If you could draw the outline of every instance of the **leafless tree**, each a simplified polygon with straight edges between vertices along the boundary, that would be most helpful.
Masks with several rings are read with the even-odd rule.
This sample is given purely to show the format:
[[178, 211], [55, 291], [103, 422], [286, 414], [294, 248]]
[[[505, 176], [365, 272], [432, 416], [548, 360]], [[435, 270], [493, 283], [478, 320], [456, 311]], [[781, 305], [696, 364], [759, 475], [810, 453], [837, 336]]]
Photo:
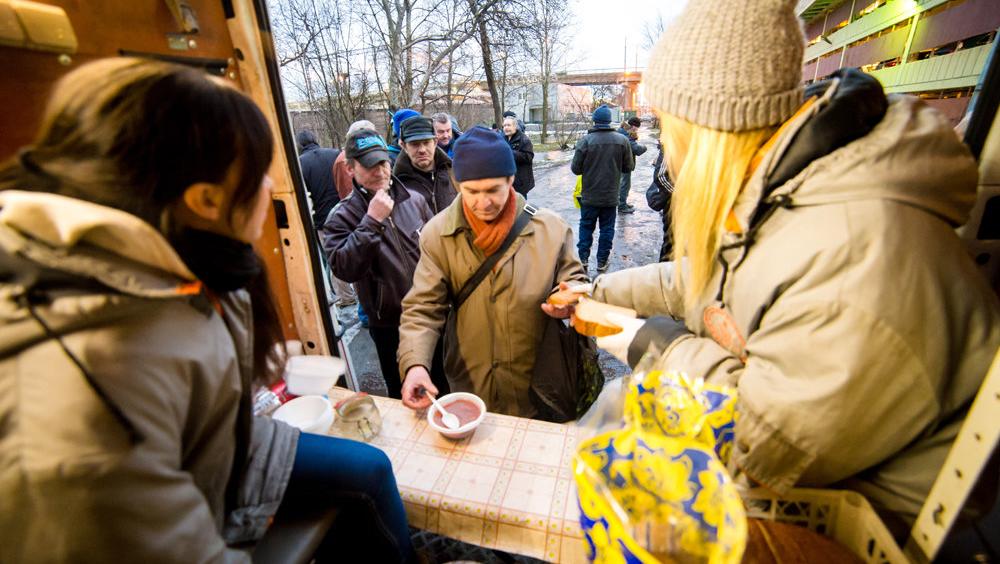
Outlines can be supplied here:
[[349, 123], [362, 116], [366, 107], [371, 104], [371, 81], [366, 53], [352, 33], [357, 27], [351, 25], [348, 0], [279, 0], [271, 3], [272, 23], [278, 57], [286, 87], [292, 88], [306, 103], [309, 110], [318, 114], [325, 130], [323, 137], [333, 145], [340, 146]]
[[452, 0], [353, 0], [363, 6], [366, 13], [363, 23], [368, 32], [371, 48], [376, 57], [377, 78], [390, 110], [413, 105], [423, 96], [448, 57], [478, 32], [477, 21], [500, 0], [478, 0], [468, 4], [468, 9], [460, 20], [449, 24], [447, 17]]
[[549, 94], [555, 71], [565, 53], [566, 36], [570, 22], [570, 11], [566, 0], [528, 0], [531, 17], [530, 24], [534, 45], [537, 50], [540, 79], [542, 91], [542, 119], [541, 142], [546, 144], [548, 134], [550, 105]]
[[642, 32], [641, 41], [641, 46], [647, 50], [651, 49], [656, 43], [665, 30], [667, 25], [662, 13], [658, 12], [655, 18], [645, 21]]

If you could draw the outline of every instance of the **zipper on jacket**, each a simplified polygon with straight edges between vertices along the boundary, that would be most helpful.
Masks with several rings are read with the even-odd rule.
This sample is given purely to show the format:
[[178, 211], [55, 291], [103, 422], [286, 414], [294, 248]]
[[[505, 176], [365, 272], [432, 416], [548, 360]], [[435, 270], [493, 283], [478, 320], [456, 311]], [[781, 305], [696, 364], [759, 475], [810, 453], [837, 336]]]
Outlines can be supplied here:
[[392, 228], [390, 232], [393, 233], [393, 237], [395, 240], [396, 245], [399, 250], [401, 257], [409, 266], [412, 262], [412, 265], [415, 272], [416, 262], [409, 259], [409, 258], [402, 245], [398, 228], [389, 215], [388, 220], [391, 228]]

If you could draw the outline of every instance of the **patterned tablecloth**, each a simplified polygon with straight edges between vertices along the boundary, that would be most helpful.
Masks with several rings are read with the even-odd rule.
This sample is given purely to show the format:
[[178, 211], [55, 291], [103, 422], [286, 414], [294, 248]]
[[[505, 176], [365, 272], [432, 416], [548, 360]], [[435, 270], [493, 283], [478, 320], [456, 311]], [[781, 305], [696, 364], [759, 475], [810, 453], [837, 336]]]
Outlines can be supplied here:
[[[383, 419], [383, 431], [370, 443], [386, 452], [391, 461], [410, 524], [415, 527], [470, 543], [554, 562], [586, 562], [570, 462], [576, 448], [578, 430], [575, 426], [555, 424], [489, 413], [471, 437], [456, 441], [446, 439], [427, 425], [424, 411], [417, 414], [396, 400], [374, 397]], [[333, 403], [350, 395], [350, 390], [333, 387], [328, 395]]]

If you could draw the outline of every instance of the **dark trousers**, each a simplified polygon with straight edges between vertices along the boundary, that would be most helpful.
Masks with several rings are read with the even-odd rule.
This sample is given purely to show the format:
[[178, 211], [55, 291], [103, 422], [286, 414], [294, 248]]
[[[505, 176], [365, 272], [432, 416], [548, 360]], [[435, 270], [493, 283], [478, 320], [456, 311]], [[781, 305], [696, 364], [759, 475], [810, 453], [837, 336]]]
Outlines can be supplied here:
[[628, 204], [627, 199], [631, 186], [631, 173], [622, 173], [620, 182], [619, 193], [619, 208], [624, 207]]
[[666, 262], [672, 260], [671, 256], [673, 247], [671, 225], [671, 218], [668, 206], [665, 210], [661, 212], [661, 219], [663, 226], [663, 237], [660, 251], [659, 262]]
[[[386, 383], [389, 397], [397, 399], [401, 399], [402, 384], [397, 359], [397, 352], [399, 345], [399, 332], [398, 327], [377, 327], [371, 326], [368, 330], [376, 348], [383, 377]], [[438, 389], [438, 395], [442, 396], [450, 392], [443, 366], [443, 351], [441, 341], [439, 340], [429, 372], [433, 383]]]
[[361, 442], [301, 432], [287, 489], [274, 520], [279, 522], [298, 513], [313, 513], [317, 507], [338, 507], [338, 515], [331, 531], [322, 542], [316, 555], [316, 562], [415, 562], [416, 558], [411, 542], [406, 515], [389, 459], [381, 450]]
[[605, 264], [609, 259], [612, 247], [617, 210], [615, 206], [607, 207], [598, 207], [581, 205], [581, 214], [579, 226], [579, 232], [578, 251], [581, 262], [586, 266], [588, 262], [593, 241], [593, 234], [595, 227], [599, 224], [599, 236], [597, 254], [598, 265]]

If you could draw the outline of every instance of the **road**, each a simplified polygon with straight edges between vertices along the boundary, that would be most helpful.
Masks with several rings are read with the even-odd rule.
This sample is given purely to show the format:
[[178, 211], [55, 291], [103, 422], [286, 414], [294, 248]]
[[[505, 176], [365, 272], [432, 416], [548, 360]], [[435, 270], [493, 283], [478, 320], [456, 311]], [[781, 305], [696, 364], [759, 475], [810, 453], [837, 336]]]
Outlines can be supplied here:
[[[646, 205], [644, 194], [652, 179], [652, 166], [657, 153], [655, 136], [647, 128], [640, 131], [640, 142], [649, 149], [637, 159], [636, 169], [632, 174], [632, 190], [628, 201], [637, 208], [634, 214], [619, 214], [616, 222], [614, 246], [610, 260], [609, 272], [652, 263], [657, 260], [662, 238], [661, 216]], [[579, 210], [573, 205], [572, 194], [576, 179], [569, 167], [573, 150], [537, 154], [535, 160], [536, 187], [529, 193], [528, 201], [537, 206], [557, 211], [571, 226], [576, 237], [579, 223]], [[347, 345], [352, 368], [357, 375], [363, 390], [378, 395], [386, 394], [373, 343], [358, 321], [355, 307], [339, 312], [338, 317], [345, 329], [344, 340]], [[617, 378], [629, 372], [628, 367], [602, 351], [601, 364], [608, 379]], [[591, 255], [590, 274], [594, 276], [596, 267], [596, 233]]]

